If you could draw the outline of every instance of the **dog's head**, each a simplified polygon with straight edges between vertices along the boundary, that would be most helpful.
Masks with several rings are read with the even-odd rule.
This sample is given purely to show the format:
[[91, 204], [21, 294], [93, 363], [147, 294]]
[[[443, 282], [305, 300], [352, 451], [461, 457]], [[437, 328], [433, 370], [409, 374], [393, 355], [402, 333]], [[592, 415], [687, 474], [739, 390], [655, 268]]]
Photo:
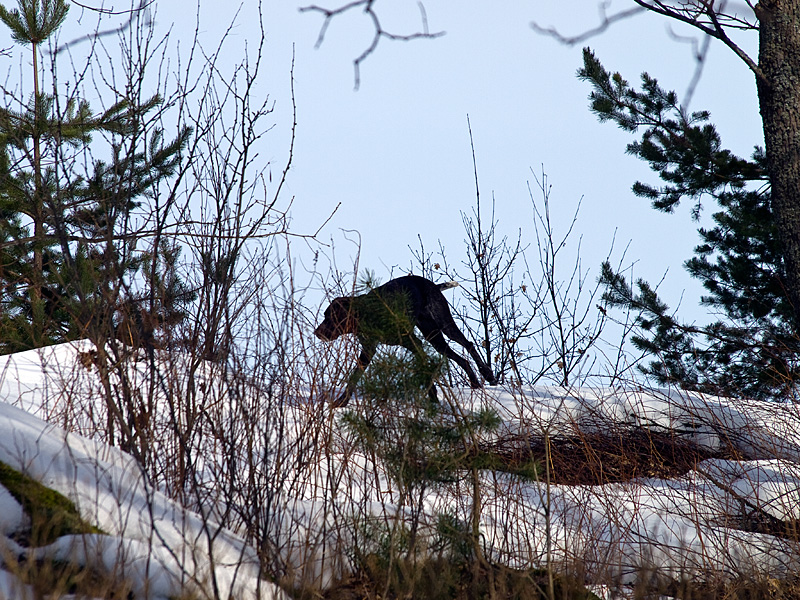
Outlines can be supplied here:
[[314, 334], [320, 339], [324, 341], [331, 341], [346, 333], [355, 333], [356, 325], [354, 316], [351, 309], [351, 298], [342, 297], [334, 299], [325, 311], [323, 322], [315, 329]]

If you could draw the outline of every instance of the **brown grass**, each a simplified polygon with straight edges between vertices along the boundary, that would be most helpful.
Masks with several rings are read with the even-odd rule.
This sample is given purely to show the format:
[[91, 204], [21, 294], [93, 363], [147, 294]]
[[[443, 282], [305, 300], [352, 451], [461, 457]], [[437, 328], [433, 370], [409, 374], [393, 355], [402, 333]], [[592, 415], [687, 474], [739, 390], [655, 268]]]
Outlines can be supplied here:
[[673, 479], [681, 476], [694, 469], [699, 462], [712, 458], [739, 459], [744, 458], [729, 449], [713, 450], [693, 444], [670, 433], [655, 432], [644, 428], [628, 428], [606, 433], [585, 433], [553, 436], [547, 440], [543, 437], [529, 439], [524, 444], [518, 439], [501, 439], [481, 449], [500, 457], [509, 467], [534, 460], [540, 464], [539, 475], [544, 480], [544, 467], [548, 461], [548, 441], [549, 445], [549, 476], [551, 484], [576, 485], [599, 485], [628, 481], [639, 478]]

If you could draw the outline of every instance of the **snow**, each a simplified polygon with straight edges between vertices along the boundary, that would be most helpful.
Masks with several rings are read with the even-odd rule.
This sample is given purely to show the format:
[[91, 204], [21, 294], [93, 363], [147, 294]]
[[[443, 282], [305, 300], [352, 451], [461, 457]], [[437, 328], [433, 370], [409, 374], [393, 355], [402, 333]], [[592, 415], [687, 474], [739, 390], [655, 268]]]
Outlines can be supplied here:
[[4, 487], [0, 486], [0, 534], [7, 536], [23, 528], [26, 524], [27, 518], [21, 506], [9, 492]]
[[[148, 484], [135, 459], [115, 448], [66, 431], [6, 402], [15, 402], [35, 411], [52, 405], [53, 380], [48, 377], [52, 370], [64, 364], [45, 360], [35, 378], [35, 355], [8, 358], [2, 387], [4, 403], [0, 403], [0, 461], [72, 499], [84, 519], [103, 530], [104, 534], [62, 536], [52, 544], [29, 551], [36, 558], [70, 559], [80, 565], [90, 564], [131, 582], [136, 597], [165, 598], [180, 596], [186, 588], [205, 586], [213, 579], [222, 597], [279, 598], [284, 596], [274, 585], [258, 580], [259, 566], [255, 551], [232, 533], [204, 522], [200, 516], [184, 509]], [[76, 349], [64, 345], [46, 354], [47, 359], [75, 358]], [[4, 533], [20, 529], [21, 518], [15, 522], [7, 521]], [[19, 547], [11, 540], [7, 540], [6, 547]], [[7, 574], [0, 585], [6, 585]]]
[[[216, 487], [230, 451], [243, 454], [268, 449], [289, 468], [271, 482], [275, 496], [268, 528], [282, 572], [297, 581], [315, 581], [324, 588], [350, 567], [348, 548], [367, 517], [389, 520], [407, 515], [394, 485], [381, 466], [355, 449], [338, 420], [339, 413], [316, 401], [308, 390], [298, 390], [295, 400], [280, 406], [280, 423], [264, 425], [263, 448], [221, 445], [208, 430], [198, 432], [198, 488], [205, 491], [188, 510], [169, 497], [158, 483], [149, 481], [133, 457], [104, 443], [102, 394], [96, 371], [81, 365], [79, 357], [93, 348], [85, 341], [0, 358], [0, 460], [71, 498], [83, 516], [104, 533], [63, 537], [43, 548], [20, 548], [10, 536], [26, 526], [20, 505], [0, 487], [0, 531], [14, 552], [69, 560], [122, 574], [133, 583], [136, 598], [174, 598], [189, 588], [203, 595], [273, 598], [284, 594], [262, 577], [257, 553], [233, 520], [223, 527], [227, 508], [241, 508], [250, 500], [233, 489], [225, 495]], [[453, 402], [464, 411], [490, 406], [502, 419], [502, 428], [492, 436], [523, 445], [527, 439], [637, 429], [668, 434], [708, 454], [724, 449], [731, 458], [709, 457], [684, 474], [670, 479], [640, 478], [601, 485], [565, 485], [523, 480], [507, 473], [484, 471], [479, 475], [482, 500], [480, 527], [486, 554], [498, 562], [520, 568], [546, 565], [548, 558], [558, 565], [581, 565], [592, 583], [634, 584], [645, 568], [667, 577], [701, 576], [711, 572], [725, 576], [760, 575], [779, 578], [800, 568], [797, 544], [767, 528], [753, 527], [753, 519], [788, 523], [800, 519], [800, 413], [798, 406], [708, 397], [671, 390], [627, 389], [495, 388], [453, 391]], [[471, 483], [464, 481], [428, 490], [424, 503], [424, 524], [430, 528], [442, 511], [466, 519], [471, 509]], [[195, 374], [211, 417], [204, 426], [235, 422], [236, 401], [208, 365]], [[131, 378], [146, 382], [148, 361], [130, 359]], [[24, 589], [9, 571], [0, 571], [0, 598], [9, 588]], [[168, 421], [168, 399], [161, 396], [159, 418]], [[179, 359], [168, 366], [172, 373], [185, 368]]]

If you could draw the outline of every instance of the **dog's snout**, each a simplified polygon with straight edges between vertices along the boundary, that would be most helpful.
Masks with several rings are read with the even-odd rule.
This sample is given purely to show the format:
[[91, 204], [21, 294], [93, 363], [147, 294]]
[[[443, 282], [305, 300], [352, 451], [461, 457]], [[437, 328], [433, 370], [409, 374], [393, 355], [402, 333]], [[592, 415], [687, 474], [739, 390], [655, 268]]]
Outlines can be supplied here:
[[325, 327], [325, 322], [321, 323], [313, 332], [316, 337], [323, 341], [331, 341], [330, 332], [329, 334], [328, 328]]

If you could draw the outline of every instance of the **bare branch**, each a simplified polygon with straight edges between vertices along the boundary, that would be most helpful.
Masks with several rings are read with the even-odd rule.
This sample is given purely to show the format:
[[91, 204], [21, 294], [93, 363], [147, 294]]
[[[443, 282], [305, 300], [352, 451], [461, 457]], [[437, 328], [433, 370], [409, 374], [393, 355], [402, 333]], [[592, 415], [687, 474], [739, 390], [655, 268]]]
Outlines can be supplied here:
[[531, 28], [538, 33], [550, 36], [563, 44], [572, 46], [583, 42], [588, 39], [604, 33], [610, 26], [619, 21], [633, 17], [646, 11], [646, 8], [640, 6], [631, 8], [609, 16], [606, 12], [607, 4], [605, 2], [599, 5], [599, 10], [601, 19], [599, 24], [593, 28], [574, 36], [565, 36], [553, 27], [545, 28], [534, 22], [531, 23]]
[[90, 7], [76, 2], [72, 2], [84, 9], [107, 15], [112, 15], [129, 14], [128, 19], [119, 26], [111, 29], [100, 31], [95, 31], [67, 42], [66, 44], [57, 46], [55, 50], [51, 51], [51, 54], [57, 55], [67, 50], [76, 45], [86, 41], [95, 40], [120, 33], [126, 30], [134, 19], [136, 14], [144, 10], [154, 3], [156, 0], [140, 0], [139, 6], [135, 8], [121, 11], [115, 11], [107, 9], [97, 8]]
[[712, 38], [704, 35], [700, 43], [696, 37], [689, 37], [681, 36], [670, 30], [671, 37], [678, 41], [690, 43], [693, 47], [695, 66], [694, 72], [685, 92], [682, 104], [684, 110], [688, 110], [704, 69]]
[[374, 33], [371, 42], [367, 47], [354, 61], [354, 78], [356, 91], [360, 86], [360, 68], [362, 63], [376, 50], [381, 38], [386, 38], [393, 41], [409, 41], [417, 39], [434, 39], [444, 35], [444, 31], [431, 33], [428, 28], [427, 16], [423, 4], [419, 1], [420, 16], [422, 24], [422, 31], [409, 34], [395, 34], [384, 29], [373, 6], [375, 0], [356, 0], [336, 8], [330, 9], [315, 5], [311, 5], [299, 8], [299, 12], [315, 12], [323, 15], [324, 19], [315, 44], [315, 48], [319, 48], [323, 42], [329, 25], [334, 18], [356, 8], [363, 7], [364, 14], [368, 15], [373, 24]]
[[113, 9], [108, 9], [100, 7], [92, 7], [75, 0], [71, 0], [71, 3], [83, 9], [103, 14], [110, 15], [132, 14], [155, 3], [156, 0], [142, 1], [139, 7], [131, 9], [126, 9], [117, 11]]
[[752, 22], [733, 13], [726, 12], [729, 3], [724, 0], [715, 8], [713, 0], [694, 0], [690, 2], [677, 2], [677, 6], [660, 0], [632, 0], [639, 6], [649, 11], [681, 22], [696, 28], [705, 34], [722, 42], [739, 57], [756, 76], [760, 80], [766, 83], [766, 78], [756, 62], [737, 44], [728, 35], [728, 29], [743, 30], [757, 30], [758, 26], [755, 21], [755, 14]]
[[[749, 0], [744, 3], [733, 3], [726, 0], [633, 0], [636, 6], [610, 15], [606, 12], [611, 2], [605, 1], [598, 4], [600, 21], [597, 26], [573, 36], [564, 35], [554, 27], [545, 28], [534, 22], [530, 24], [534, 31], [551, 37], [563, 44], [573, 46], [603, 33], [613, 24], [645, 12], [652, 12], [696, 28], [708, 38], [702, 43], [700, 51], [695, 51], [696, 67], [687, 91], [687, 97], [690, 101], [702, 73], [705, 57], [708, 51], [710, 38], [719, 40], [739, 57], [761, 82], [766, 82], [765, 78], [756, 61], [747, 54], [729, 35], [729, 30], [745, 31], [758, 29], [753, 3]], [[739, 9], [753, 16], [740, 16]]]

